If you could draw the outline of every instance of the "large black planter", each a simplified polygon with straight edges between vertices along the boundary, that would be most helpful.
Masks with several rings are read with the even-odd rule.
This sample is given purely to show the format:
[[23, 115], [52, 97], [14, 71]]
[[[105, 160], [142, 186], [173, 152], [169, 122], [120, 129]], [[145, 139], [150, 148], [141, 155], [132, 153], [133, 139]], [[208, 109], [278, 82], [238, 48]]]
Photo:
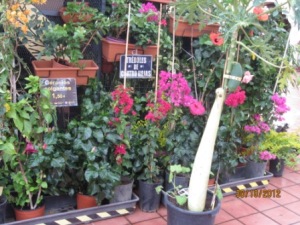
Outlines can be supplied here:
[[[170, 225], [185, 225], [183, 224], [190, 225], [214, 225], [215, 218], [220, 209], [221, 205], [221, 203], [217, 197], [216, 199], [215, 208], [212, 210], [200, 212], [195, 212], [189, 211], [185, 209], [180, 208], [170, 201], [168, 195], [165, 195], [165, 200], [167, 208], [167, 224]], [[211, 191], [208, 191], [207, 200], [208, 201], [210, 202], [213, 195]]]
[[161, 181], [157, 183], [149, 183], [145, 181], [139, 180], [139, 186], [138, 190], [139, 196], [139, 205], [141, 210], [145, 212], [154, 212], [158, 210], [160, 205], [160, 202], [161, 194], [157, 194], [156, 190], [154, 189], [158, 186], [163, 184], [163, 181]]
[[4, 224], [5, 222], [6, 214], [6, 210], [7, 200], [5, 196], [0, 196], [0, 224]]
[[279, 159], [278, 158], [270, 160], [269, 166], [269, 170], [273, 175], [275, 177], [282, 177], [284, 169], [284, 159]]
[[261, 177], [264, 175], [267, 163], [267, 161], [263, 162], [255, 162], [251, 160], [249, 160], [246, 165], [245, 168], [245, 174], [246, 178], [250, 178]]

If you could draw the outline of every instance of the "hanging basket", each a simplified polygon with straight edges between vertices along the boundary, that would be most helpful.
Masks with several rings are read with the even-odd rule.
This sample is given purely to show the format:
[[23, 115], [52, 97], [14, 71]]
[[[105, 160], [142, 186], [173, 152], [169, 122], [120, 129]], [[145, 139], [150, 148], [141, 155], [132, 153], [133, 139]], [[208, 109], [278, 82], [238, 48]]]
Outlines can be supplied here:
[[169, 23], [169, 30], [172, 34], [173, 33], [175, 32], [175, 36], [188, 37], [198, 37], [204, 34], [209, 34], [213, 32], [218, 32], [220, 25], [218, 24], [211, 24], [207, 25], [200, 30], [199, 27], [200, 27], [200, 23], [190, 24], [186, 21], [182, 19], [175, 19], [175, 31], [173, 30], [174, 22], [174, 18], [171, 14], [170, 16]]
[[[107, 38], [102, 39], [102, 55], [104, 59], [108, 62], [116, 62], [120, 61], [120, 57], [121, 55], [125, 55], [126, 47], [126, 41], [109, 37]], [[134, 44], [128, 44], [128, 55], [136, 54], [151, 55], [152, 57], [156, 57], [157, 53], [157, 47], [156, 45], [152, 45], [148, 46], [144, 49], [140, 47], [138, 47]]]

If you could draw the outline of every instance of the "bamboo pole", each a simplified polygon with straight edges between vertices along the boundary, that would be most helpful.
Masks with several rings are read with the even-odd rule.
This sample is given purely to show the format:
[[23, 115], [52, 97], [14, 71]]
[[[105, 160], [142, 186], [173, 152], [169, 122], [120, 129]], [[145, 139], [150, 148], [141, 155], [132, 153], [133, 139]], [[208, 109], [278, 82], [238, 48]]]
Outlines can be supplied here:
[[127, 62], [128, 50], [129, 34], [130, 27], [131, 11], [131, 5], [129, 2], [128, 9], [128, 19], [127, 28], [126, 43], [125, 54], [124, 71], [124, 82], [123, 87], [126, 88], [127, 74]]
[[158, 76], [159, 62], [159, 58], [160, 44], [161, 28], [161, 22], [162, 8], [162, 4], [160, 4], [160, 12], [158, 26], [158, 31], [157, 48], [157, 53], [156, 68], [155, 85], [155, 103], [157, 102], [157, 98], [158, 84]]

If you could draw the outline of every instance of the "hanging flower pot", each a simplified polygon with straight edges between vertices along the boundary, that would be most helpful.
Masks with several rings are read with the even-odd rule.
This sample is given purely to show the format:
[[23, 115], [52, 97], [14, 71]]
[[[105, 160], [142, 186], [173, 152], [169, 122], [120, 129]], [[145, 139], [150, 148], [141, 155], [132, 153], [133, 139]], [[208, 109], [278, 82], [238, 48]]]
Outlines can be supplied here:
[[[126, 44], [125, 40], [112, 38], [113, 37], [109, 37], [102, 39], [102, 55], [107, 62], [115, 62], [120, 61], [120, 57], [121, 55], [125, 55], [126, 48]], [[145, 48], [138, 47], [134, 44], [128, 44], [128, 55], [137, 54], [152, 55], [152, 57], [156, 57], [157, 53], [157, 47], [156, 45], [152, 45], [148, 46]]]
[[218, 25], [220, 24], [213, 24], [205, 25], [202, 29], [198, 28], [200, 27], [200, 23], [190, 24], [186, 21], [182, 19], [175, 19], [175, 31], [173, 30], [174, 22], [174, 18], [171, 14], [169, 21], [169, 30], [171, 33], [175, 33], [175, 36], [188, 37], [198, 37], [204, 34], [209, 34], [212, 32], [218, 32], [220, 26]]
[[15, 217], [17, 221], [30, 219], [43, 216], [45, 215], [45, 206], [43, 203], [43, 205], [35, 209], [31, 210], [30, 209], [26, 210], [15, 208], [14, 209]]
[[[93, 15], [88, 13], [89, 11], [89, 3], [85, 2], [84, 3], [80, 2], [70, 2], [67, 4], [70, 4], [69, 7], [70, 12], [69, 13], [67, 7], [69, 6], [60, 8], [59, 12], [61, 19], [65, 22], [63, 23], [74, 22], [72, 23], [79, 22], [88, 22], [92, 20], [93, 16]], [[80, 13], [76, 12], [79, 11], [80, 11]]]
[[32, 63], [34, 70], [35, 75], [36, 75], [42, 78], [76, 78], [76, 84], [79, 85], [86, 85], [88, 81], [88, 78], [94, 78], [96, 75], [96, 73], [99, 68], [96, 63], [92, 60], [80, 60], [79, 59], [78, 64], [74, 65], [72, 64], [64, 65], [59, 63], [54, 60], [33, 60]]
[[82, 194], [83, 193], [78, 193], [76, 197], [77, 207], [77, 209], [82, 209], [89, 208], [97, 206], [97, 202], [95, 197], [94, 196], [90, 196]]

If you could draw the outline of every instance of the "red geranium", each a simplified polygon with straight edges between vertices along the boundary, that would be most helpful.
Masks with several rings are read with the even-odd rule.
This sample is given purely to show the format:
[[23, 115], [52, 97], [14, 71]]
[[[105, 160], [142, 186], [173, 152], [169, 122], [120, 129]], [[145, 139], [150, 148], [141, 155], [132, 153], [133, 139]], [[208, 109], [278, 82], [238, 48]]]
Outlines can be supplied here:
[[239, 85], [236, 90], [232, 93], [229, 94], [225, 101], [225, 103], [226, 105], [234, 108], [238, 106], [239, 105], [243, 104], [246, 98], [246, 95], [244, 89], [243, 91]]

